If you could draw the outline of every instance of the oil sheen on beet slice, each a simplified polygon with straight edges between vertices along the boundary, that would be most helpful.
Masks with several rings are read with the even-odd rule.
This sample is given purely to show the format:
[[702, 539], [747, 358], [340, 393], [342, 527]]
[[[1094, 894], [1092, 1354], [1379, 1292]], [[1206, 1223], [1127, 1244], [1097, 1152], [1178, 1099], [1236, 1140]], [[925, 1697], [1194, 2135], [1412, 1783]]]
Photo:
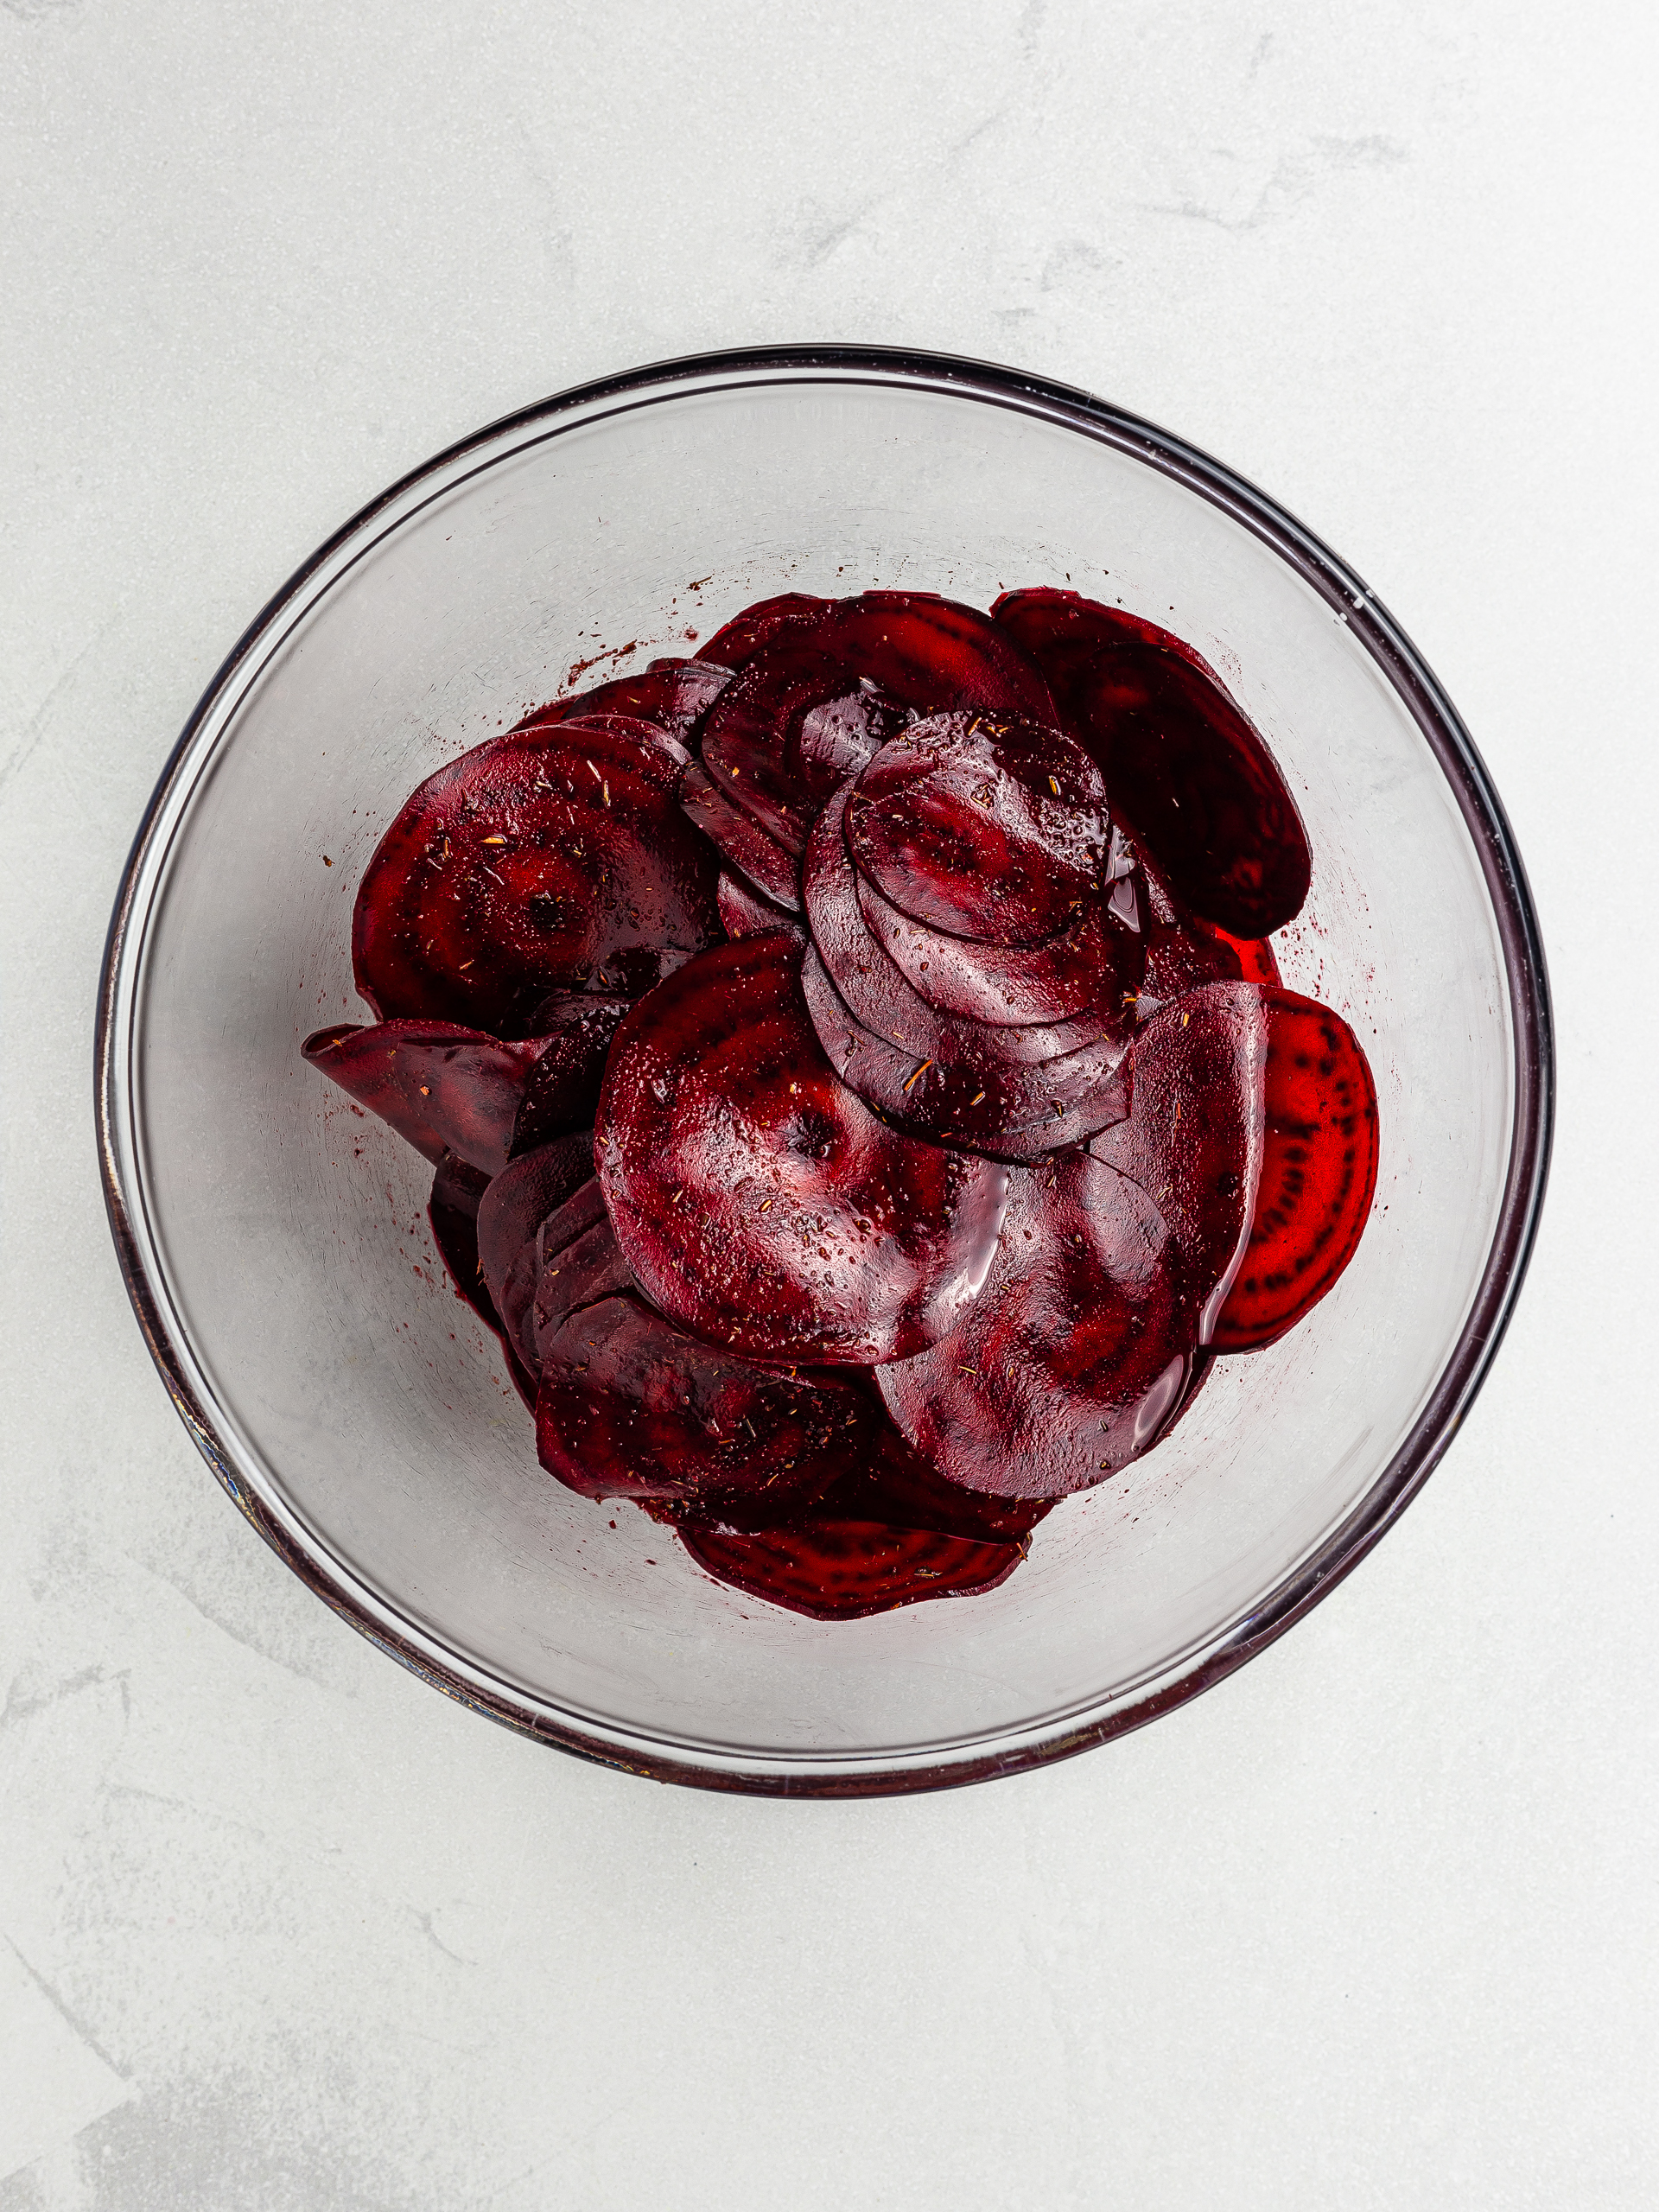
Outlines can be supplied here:
[[685, 1549], [717, 1580], [793, 1612], [823, 1621], [844, 1621], [883, 1612], [925, 1600], [983, 1592], [1004, 1580], [1025, 1556], [1023, 1545], [982, 1541], [875, 1521], [807, 1515], [779, 1526], [753, 1532], [687, 1522], [677, 1530]]
[[540, 1039], [509, 1044], [474, 1029], [448, 1022], [399, 1020], [369, 1027], [340, 1025], [315, 1033], [301, 1046], [304, 1058], [340, 1085], [360, 1105], [377, 1114], [426, 1158], [436, 1163], [448, 1149], [492, 1175], [505, 1166], [532, 1063], [542, 1047]]
[[1265, 1154], [1249, 1242], [1215, 1329], [1215, 1349], [1236, 1352], [1272, 1343], [1300, 1320], [1336, 1281], [1353, 1255], [1369, 1217], [1378, 1168], [1376, 1095], [1366, 1057], [1349, 1026], [1325, 1007], [1280, 987], [1260, 987], [1268, 1026], [1265, 1087]]
[[1066, 726], [1093, 754], [1103, 770], [1115, 810], [1120, 809], [1194, 912], [1246, 939], [1262, 938], [1293, 918], [1307, 894], [1312, 864], [1306, 834], [1294, 799], [1265, 744], [1199, 656], [1170, 632], [1072, 594], [1029, 592], [1006, 595], [995, 603], [995, 620], [1024, 646], [1047, 677]]
[[1259, 986], [1242, 982], [1209, 984], [1170, 1006], [1137, 1033], [1126, 1066], [1130, 1108], [1128, 1117], [1093, 1138], [1088, 1149], [1146, 1190], [1174, 1234], [1185, 1258], [1187, 1294], [1198, 1302], [1197, 1341], [1207, 1344], [1244, 1255], [1262, 1173], [1268, 1020]]
[[681, 748], [639, 722], [638, 737], [577, 720], [490, 741], [427, 779], [405, 804], [372, 860], [359, 892], [353, 923], [353, 966], [359, 990], [382, 1015], [461, 1021], [507, 1038], [522, 1037], [533, 1011], [554, 989], [633, 997], [718, 936], [715, 855], [678, 810]]
[[1072, 1052], [1037, 1062], [1014, 1062], [980, 1049], [980, 1039], [1006, 1037], [1007, 1031], [969, 1032], [960, 1049], [961, 1025], [940, 1039], [932, 1056], [921, 1056], [890, 1043], [855, 1021], [813, 948], [802, 963], [802, 990], [820, 1043], [842, 1079], [891, 1125], [915, 1135], [1007, 1162], [1031, 1162], [1062, 1147], [1075, 1145], [1124, 1117], [1129, 1096], [1120, 1070], [1128, 1049], [1118, 1031]]
[[951, 1329], [976, 1299], [994, 1255], [1007, 1189], [1007, 1170], [984, 1160], [916, 1141], [886, 1127], [837, 1077], [817, 1042], [800, 989], [801, 943], [781, 932], [723, 945], [698, 957], [637, 1006], [616, 1034], [601, 1096], [594, 1146], [600, 1180], [621, 1247], [645, 1294], [671, 1319], [713, 1342], [757, 1358], [863, 1365], [907, 1356]]
[[538, 1455], [548, 1471], [587, 1496], [716, 1500], [722, 1497], [808, 1490], [863, 1452], [879, 1415], [863, 1394], [830, 1377], [792, 1375], [757, 1366], [689, 1336], [633, 1295], [625, 1294], [581, 1309], [543, 1344], [537, 1420]]
[[694, 763], [686, 770], [681, 786], [681, 804], [687, 817], [713, 843], [723, 859], [766, 898], [791, 911], [799, 908], [798, 869], [796, 856], [745, 813], [728, 801], [702, 769]]
[[998, 1255], [983, 1293], [961, 1327], [918, 1358], [880, 1368], [875, 1379], [899, 1431], [950, 1482], [996, 1495], [1055, 1497], [1101, 1482], [1150, 1446], [1180, 1404], [1196, 1338], [1179, 1249], [1157, 1209], [1139, 1185], [1085, 1153], [1072, 1152], [1015, 1174]]
[[1110, 830], [1104, 785], [1092, 760], [1060, 733], [952, 712], [917, 722], [885, 747], [861, 772], [847, 802], [843, 832], [857, 872], [899, 912], [936, 931], [1003, 946], [1034, 947], [1067, 926], [1081, 906], [1101, 893]]

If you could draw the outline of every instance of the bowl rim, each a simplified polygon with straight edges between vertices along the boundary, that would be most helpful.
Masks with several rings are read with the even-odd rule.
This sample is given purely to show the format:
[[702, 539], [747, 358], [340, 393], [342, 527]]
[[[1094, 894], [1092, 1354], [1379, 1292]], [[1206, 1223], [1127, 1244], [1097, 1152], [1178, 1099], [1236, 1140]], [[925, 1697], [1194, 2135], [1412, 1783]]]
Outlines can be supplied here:
[[[1525, 872], [1502, 801], [1458, 711], [1414, 645], [1355, 571], [1268, 495], [1197, 447], [1086, 391], [1016, 369], [943, 353], [845, 342], [732, 348], [655, 363], [563, 390], [473, 432], [411, 470], [351, 517], [286, 580], [238, 639], [181, 730], [147, 805], [124, 868], [109, 926], [98, 995], [93, 1083], [101, 1179], [117, 1257], [141, 1331], [180, 1418], [230, 1498], [289, 1568], [340, 1617], [431, 1686], [523, 1734], [597, 1764], [660, 1780], [729, 1792], [830, 1798], [886, 1796], [952, 1787], [1052, 1764], [1143, 1726], [1217, 1683], [1282, 1635], [1358, 1565], [1427, 1480], [1469, 1411], [1503, 1338], [1531, 1257], [1548, 1179], [1554, 1118], [1554, 1025], [1544, 949]], [[194, 740], [262, 639], [340, 549], [423, 484], [503, 436], [581, 409], [733, 376], [768, 383], [815, 380], [945, 389], [1054, 423], [1122, 450], [1196, 492], [1262, 540], [1329, 604], [1374, 658], [1434, 753], [1473, 839], [1493, 909], [1510, 1000], [1515, 1084], [1510, 1160], [1495, 1233], [1464, 1328], [1405, 1441], [1357, 1504], [1252, 1612], [1192, 1656], [1088, 1717], [1007, 1730], [895, 1764], [864, 1754], [734, 1754], [730, 1763], [683, 1756], [622, 1732], [608, 1738], [457, 1660], [408, 1622], [395, 1626], [334, 1560], [306, 1548], [238, 1465], [170, 1336], [122, 1173], [123, 1066], [117, 1048], [128, 945], [150, 911], [137, 906], [140, 875]]]

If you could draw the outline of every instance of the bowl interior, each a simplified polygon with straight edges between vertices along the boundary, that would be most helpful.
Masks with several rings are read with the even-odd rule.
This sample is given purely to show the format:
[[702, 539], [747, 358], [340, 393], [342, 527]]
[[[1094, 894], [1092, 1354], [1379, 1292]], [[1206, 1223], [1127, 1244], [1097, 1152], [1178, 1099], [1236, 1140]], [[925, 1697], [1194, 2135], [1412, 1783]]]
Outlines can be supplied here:
[[[938, 1773], [989, 1749], [1012, 1758], [1136, 1705], [1240, 1630], [1362, 1505], [1402, 1450], [1459, 1344], [1495, 1243], [1514, 1138], [1516, 1038], [1500, 933], [1474, 836], [1434, 750], [1358, 626], [1249, 522], [1181, 476], [1160, 448], [937, 377], [795, 366], [687, 377], [584, 401], [505, 428], [424, 474], [358, 524], [268, 617], [208, 702], [141, 853], [112, 983], [116, 1169], [180, 1389], [202, 1409], [228, 1473], [355, 1607], [457, 1681], [642, 1764], [666, 1758], [735, 1777]], [[1058, 1509], [1001, 1590], [849, 1624], [817, 1625], [715, 1586], [633, 1508], [594, 1506], [550, 1483], [493, 1345], [443, 1279], [424, 1219], [430, 1171], [298, 1058], [308, 1030], [365, 1014], [350, 985], [350, 912], [360, 870], [409, 789], [437, 765], [565, 687], [679, 652], [760, 594], [913, 586], [987, 605], [1003, 586], [1066, 582], [1164, 623], [1205, 652], [1267, 735], [1304, 811], [1316, 863], [1311, 902], [1284, 942], [1286, 979], [1339, 1009], [1361, 1035], [1379, 1084], [1382, 1159], [1375, 1211], [1355, 1263], [1308, 1321], [1268, 1352], [1225, 1362], [1175, 1436], [1117, 1479]]]

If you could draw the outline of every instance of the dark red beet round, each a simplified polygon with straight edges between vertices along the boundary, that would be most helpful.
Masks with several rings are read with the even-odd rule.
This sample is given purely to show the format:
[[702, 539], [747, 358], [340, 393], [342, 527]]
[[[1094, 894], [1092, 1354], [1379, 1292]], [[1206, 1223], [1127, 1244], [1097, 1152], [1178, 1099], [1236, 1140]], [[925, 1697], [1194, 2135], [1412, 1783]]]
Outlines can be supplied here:
[[1075, 594], [1034, 591], [1003, 596], [993, 615], [1045, 671], [1067, 727], [1099, 761], [1115, 810], [1121, 810], [1192, 910], [1247, 940], [1264, 937], [1294, 918], [1307, 893], [1312, 864], [1305, 831], [1292, 796], [1265, 744], [1199, 656], [1170, 633]]
[[1025, 1544], [1035, 1526], [1052, 1510], [1053, 1499], [995, 1497], [950, 1483], [907, 1444], [890, 1421], [886, 1421], [868, 1460], [840, 1475], [813, 1507], [817, 1515], [881, 1522], [896, 1528], [919, 1529], [988, 1542]]
[[1300, 1320], [1334, 1284], [1353, 1255], [1369, 1217], [1378, 1165], [1376, 1096], [1366, 1057], [1349, 1026], [1328, 1008], [1281, 987], [1259, 987], [1268, 1018], [1264, 1158], [1250, 1239], [1215, 1329], [1215, 1349], [1239, 1352], [1272, 1343]]
[[532, 1063], [542, 1048], [540, 1039], [510, 1044], [472, 1028], [442, 1021], [394, 1020], [370, 1027], [346, 1024], [314, 1033], [301, 1046], [304, 1058], [341, 1086], [360, 1105], [377, 1114], [426, 1158], [436, 1163], [448, 1149], [490, 1175], [505, 1166]]
[[[844, 776], [839, 739], [830, 741], [822, 721], [807, 729], [808, 717], [836, 701], [861, 724], [864, 739], [889, 735], [904, 709], [925, 715], [957, 708], [1048, 725], [1054, 718], [1046, 687], [1029, 662], [982, 613], [931, 594], [883, 592], [825, 604], [815, 616], [787, 621], [749, 663], [706, 718], [702, 757], [718, 789], [794, 854], [801, 852], [815, 812]], [[855, 709], [855, 695], [862, 692], [869, 704]]]
[[1106, 904], [1097, 899], [1083, 908], [1071, 926], [1034, 947], [1014, 947], [966, 940], [912, 921], [885, 900], [873, 885], [860, 877], [855, 888], [859, 909], [871, 934], [913, 987], [945, 1013], [995, 1027], [1061, 1023], [1094, 1008], [1128, 1006], [1139, 988], [1145, 955], [1140, 931], [1122, 927]]
[[542, 1346], [542, 1379], [537, 1409], [537, 1452], [547, 1471], [587, 1496], [717, 1499], [724, 1496], [809, 1489], [864, 1452], [879, 1415], [861, 1393], [829, 1378], [784, 1375], [751, 1363], [684, 1334], [633, 1295], [620, 1295], [576, 1311]]
[[800, 990], [801, 943], [781, 931], [721, 946], [688, 965], [631, 1013], [613, 1045], [595, 1130], [599, 1175], [620, 1243], [646, 1295], [673, 1320], [711, 1341], [758, 1358], [866, 1364], [906, 1356], [952, 1327], [978, 1294], [995, 1249], [1007, 1186], [1007, 1171], [985, 1160], [920, 1143], [886, 1128], [836, 1076], [817, 1040]]
[[801, 624], [805, 617], [816, 617], [836, 602], [792, 592], [752, 603], [701, 645], [699, 658], [729, 671], [740, 671], [781, 633]]
[[716, 903], [721, 920], [729, 940], [762, 934], [779, 927], [800, 927], [798, 916], [762, 897], [738, 876], [722, 872], [717, 887]]
[[922, 1058], [876, 1035], [856, 1022], [813, 949], [803, 962], [802, 990], [819, 1040], [842, 1079], [893, 1126], [925, 1139], [1008, 1162], [1029, 1162], [1082, 1141], [1122, 1118], [1128, 1109], [1128, 1089], [1119, 1072], [1127, 1046], [1120, 1032], [1040, 1062], [1014, 1062], [981, 1050], [981, 1040], [1010, 1034], [996, 1029], [968, 1033], [963, 1049], [953, 1050], [963, 1033], [960, 1027], [940, 1039], [934, 1055]]
[[631, 1002], [623, 998], [556, 993], [537, 1008], [532, 1017], [537, 1039], [546, 1039], [539, 1054], [531, 1065], [512, 1139], [512, 1157], [534, 1149], [569, 1129], [591, 1127], [612, 1036]]
[[1067, 1153], [1033, 1170], [1016, 1170], [997, 1259], [982, 1296], [961, 1327], [918, 1357], [881, 1368], [874, 1378], [899, 1430], [949, 1481], [997, 1495], [1053, 1497], [1099, 1483], [1154, 1442], [1184, 1394], [1196, 1336], [1177, 1247], [1156, 1207], [1136, 1184], [1084, 1153]]
[[849, 1621], [928, 1599], [982, 1593], [1003, 1581], [1025, 1556], [1024, 1545], [982, 1541], [879, 1522], [808, 1516], [792, 1522], [753, 1532], [687, 1523], [677, 1531], [687, 1551], [717, 1580], [798, 1614], [824, 1621]]
[[514, 1160], [492, 1181], [480, 1200], [477, 1228], [479, 1264], [502, 1327], [527, 1365], [534, 1367], [533, 1340], [528, 1325], [538, 1278], [537, 1231], [542, 1223], [592, 1176], [591, 1133], [583, 1131], [563, 1136]]
[[1116, 1006], [1093, 1007], [1060, 1022], [991, 1023], [946, 1012], [925, 995], [931, 972], [918, 969], [914, 982], [899, 969], [874, 937], [860, 906], [858, 878], [841, 832], [848, 795], [842, 792], [829, 804], [814, 830], [804, 870], [804, 904], [814, 944], [837, 991], [861, 1025], [920, 1060], [933, 1058], [946, 1065], [1015, 1066], [1047, 1058], [1124, 1032], [1124, 1010]]
[[441, 1157], [434, 1180], [429, 1211], [435, 1242], [458, 1294], [499, 1334], [499, 1324], [479, 1264], [476, 1227], [479, 1205], [491, 1178], [453, 1153], [447, 1152]]
[[900, 913], [935, 931], [1012, 948], [1039, 945], [1070, 925], [1081, 906], [1100, 896], [1110, 832], [1104, 787], [1091, 760], [1058, 733], [953, 712], [916, 723], [883, 747], [858, 777], [846, 804], [843, 836], [859, 874]]
[[681, 789], [681, 804], [687, 817], [714, 844], [723, 859], [766, 898], [791, 912], [799, 910], [798, 866], [796, 857], [741, 810], [730, 804], [695, 762], [686, 770]]
[[574, 1312], [611, 1296], [636, 1291], [638, 1287], [617, 1243], [607, 1216], [546, 1253], [536, 1283], [533, 1309], [525, 1333], [535, 1354], [531, 1363], [539, 1370], [546, 1346]]
[[1185, 1255], [1187, 1296], [1198, 1304], [1197, 1340], [1207, 1344], [1244, 1253], [1262, 1171], [1268, 1019], [1259, 987], [1240, 982], [1205, 985], [1166, 1009], [1136, 1034], [1126, 1067], [1130, 1109], [1128, 1117], [1090, 1140], [1090, 1152], [1139, 1184], [1161, 1212]]
[[642, 674], [615, 679], [535, 709], [516, 726], [518, 729], [551, 725], [580, 715], [615, 714], [653, 723], [683, 743], [688, 741], [709, 705], [731, 680], [730, 670], [700, 658], [658, 660]]
[[382, 1015], [461, 1021], [505, 1037], [522, 1036], [533, 1010], [555, 989], [633, 997], [719, 935], [714, 855], [678, 810], [682, 748], [643, 722], [631, 725], [642, 737], [576, 720], [483, 745], [426, 779], [407, 802], [372, 860], [357, 896], [353, 959], [359, 990]]

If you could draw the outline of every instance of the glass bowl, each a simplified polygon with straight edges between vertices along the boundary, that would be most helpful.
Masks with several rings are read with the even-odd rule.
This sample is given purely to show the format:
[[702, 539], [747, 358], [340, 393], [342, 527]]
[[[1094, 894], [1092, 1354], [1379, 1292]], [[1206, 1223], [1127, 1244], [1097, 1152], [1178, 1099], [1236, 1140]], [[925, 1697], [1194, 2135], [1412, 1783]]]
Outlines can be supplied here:
[[[218, 1478], [257, 1530], [337, 1612], [442, 1690], [535, 1737], [621, 1769], [720, 1789], [844, 1796], [957, 1784], [1066, 1756], [1149, 1719], [1219, 1679], [1286, 1629], [1360, 1559], [1427, 1477], [1480, 1384], [1516, 1297], [1542, 1198], [1551, 1115], [1550, 1022], [1543, 958], [1520, 862], [1497, 798], [1453, 709], [1410, 645], [1355, 575], [1263, 496], [1179, 441], [1080, 392], [946, 357], [805, 346], [705, 357], [645, 370], [555, 397], [470, 438], [404, 479], [345, 527], [276, 596], [230, 655], [181, 737], [139, 833], [112, 920], [98, 1033], [100, 1143], [114, 1237], [139, 1320], [177, 1408]], [[1339, 1009], [1364, 1042], [1380, 1090], [1381, 1166], [1373, 1216], [1352, 1266], [1310, 1319], [1268, 1351], [1226, 1361], [1173, 1437], [1119, 1478], [1058, 1508], [1001, 1588], [847, 1624], [814, 1624], [717, 1585], [634, 1508], [594, 1506], [545, 1478], [497, 1349], [444, 1279], [426, 1230], [429, 1168], [299, 1058], [308, 1032], [363, 1013], [350, 984], [350, 913], [361, 868], [409, 790], [437, 765], [559, 690], [679, 651], [759, 595], [913, 586], [987, 606], [1000, 589], [1043, 582], [1122, 602], [1197, 645], [1263, 729], [1303, 809], [1316, 864], [1309, 906], [1282, 942], [1286, 980]]]

